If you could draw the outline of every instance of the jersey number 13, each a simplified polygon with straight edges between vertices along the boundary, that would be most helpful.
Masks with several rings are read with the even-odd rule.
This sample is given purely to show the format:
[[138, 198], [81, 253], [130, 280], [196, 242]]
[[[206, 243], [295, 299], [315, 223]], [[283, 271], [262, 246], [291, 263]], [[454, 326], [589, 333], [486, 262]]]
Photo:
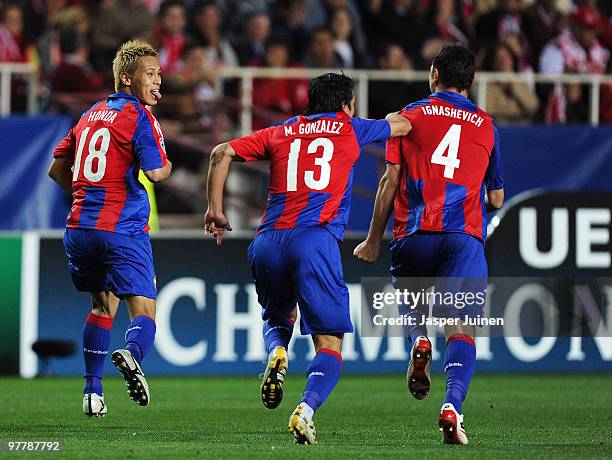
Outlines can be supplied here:
[[[319, 179], [315, 180], [315, 171], [309, 170], [304, 172], [304, 182], [307, 187], [313, 190], [323, 190], [329, 185], [331, 173], [331, 169], [330, 162], [333, 156], [334, 150], [334, 144], [329, 138], [316, 138], [308, 145], [307, 152], [309, 154], [316, 153], [321, 147], [323, 151], [322, 156], [315, 159], [315, 165], [320, 166], [320, 175]], [[298, 160], [301, 147], [302, 139], [296, 138], [290, 145], [290, 149], [287, 168], [287, 191], [297, 191]]]

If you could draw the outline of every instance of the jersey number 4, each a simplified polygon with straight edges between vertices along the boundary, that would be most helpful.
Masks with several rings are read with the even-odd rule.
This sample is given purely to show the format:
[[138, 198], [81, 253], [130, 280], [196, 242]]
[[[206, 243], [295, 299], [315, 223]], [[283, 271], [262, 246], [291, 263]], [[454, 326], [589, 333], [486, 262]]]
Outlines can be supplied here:
[[[461, 161], [457, 158], [460, 139], [461, 129], [461, 125], [457, 124], [453, 124], [447, 132], [435, 150], [431, 158], [431, 163], [445, 166], [443, 174], [445, 178], [453, 179], [455, 170], [459, 167]], [[448, 148], [448, 155], [444, 156], [444, 155], [444, 154]]]
[[[106, 156], [110, 142], [110, 131], [106, 128], [99, 128], [92, 136], [88, 145], [88, 151], [84, 161], [83, 171], [85, 178], [91, 182], [99, 182], [104, 176], [106, 168]], [[75, 158], [72, 182], [76, 181], [79, 176], [83, 151], [85, 146], [90, 129], [90, 127], [86, 127], [82, 132], [78, 142], [78, 146]], [[94, 159], [98, 159], [96, 171], [93, 171], [93, 163]]]
[[[331, 169], [330, 162], [333, 156], [334, 150], [334, 144], [329, 138], [315, 138], [308, 146], [307, 153], [312, 154], [322, 147], [323, 151], [322, 156], [315, 159], [315, 164], [321, 167], [319, 180], [315, 180], [315, 171], [305, 171], [304, 176], [304, 181], [307, 187], [313, 190], [323, 190], [329, 185], [331, 173]], [[298, 160], [300, 152], [302, 139], [296, 138], [290, 145], [287, 170], [287, 191], [297, 191]]]

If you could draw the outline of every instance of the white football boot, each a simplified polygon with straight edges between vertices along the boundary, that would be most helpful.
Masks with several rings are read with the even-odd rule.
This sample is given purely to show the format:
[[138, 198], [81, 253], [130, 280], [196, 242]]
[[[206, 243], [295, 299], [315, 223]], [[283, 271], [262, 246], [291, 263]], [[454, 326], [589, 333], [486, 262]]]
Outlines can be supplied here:
[[305, 408], [301, 403], [290, 416], [288, 427], [290, 433], [294, 435], [296, 444], [312, 445], [317, 444], [316, 433], [314, 422], [306, 417], [304, 413]]
[[120, 349], [112, 352], [112, 361], [114, 365], [123, 376], [128, 390], [127, 391], [131, 399], [142, 406], [148, 405], [150, 401], [150, 394], [148, 384], [140, 366], [135, 359], [129, 350], [124, 349]]
[[83, 413], [89, 417], [95, 416], [98, 417], [104, 417], [107, 413], [107, 407], [104, 401], [104, 395], [101, 396], [95, 393], [88, 393], [84, 394], [83, 401]]
[[441, 409], [439, 419], [439, 427], [444, 436], [443, 440], [444, 444], [461, 444], [463, 445], [468, 444], [468, 440], [463, 421], [464, 417], [462, 414], [459, 414], [451, 403], [445, 403]]
[[416, 399], [421, 400], [426, 398], [429, 394], [431, 383], [430, 376], [431, 354], [431, 343], [428, 338], [424, 336], [420, 336], [415, 341], [411, 349], [410, 362], [407, 373], [407, 383], [409, 391]]
[[261, 395], [264, 406], [270, 409], [274, 409], [279, 406], [283, 398], [283, 392], [284, 380], [288, 366], [287, 350], [283, 347], [276, 347], [269, 355], [267, 365], [261, 386]]

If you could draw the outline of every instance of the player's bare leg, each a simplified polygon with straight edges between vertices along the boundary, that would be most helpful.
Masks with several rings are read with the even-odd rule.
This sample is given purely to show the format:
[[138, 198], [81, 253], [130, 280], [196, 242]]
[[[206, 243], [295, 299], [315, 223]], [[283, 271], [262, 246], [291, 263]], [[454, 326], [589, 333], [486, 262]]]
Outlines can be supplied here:
[[288, 367], [288, 344], [292, 334], [294, 324], [297, 317], [297, 309], [294, 309], [288, 318], [277, 322], [268, 320], [264, 326], [264, 340], [269, 354], [266, 368], [264, 372], [261, 387], [261, 393], [262, 401], [265, 407], [270, 409], [274, 409], [279, 406], [283, 399], [284, 381]]
[[317, 444], [316, 432], [313, 420], [314, 413], [330, 394], [340, 377], [341, 357], [341, 351], [343, 335], [331, 335], [317, 334], [312, 336], [315, 347], [316, 355], [308, 369], [308, 378], [301, 402], [290, 416], [288, 429], [294, 436], [296, 444]]
[[91, 293], [92, 305], [92, 310], [87, 319], [83, 331], [83, 349], [85, 365], [85, 384], [82, 408], [85, 415], [90, 417], [95, 416], [100, 417], [107, 414], [107, 407], [105, 403], [102, 387], [102, 375], [104, 363], [110, 342], [110, 329], [119, 304], [119, 298], [107, 291], [105, 292]]
[[468, 440], [464, 425], [461, 404], [465, 398], [474, 369], [475, 355], [475, 346], [474, 342], [475, 326], [458, 325], [445, 326], [445, 336], [447, 340], [447, 348], [444, 365], [447, 376], [447, 392], [445, 400], [440, 411], [439, 420], [440, 431], [443, 432], [443, 443], [448, 444], [468, 444]]
[[142, 360], [152, 346], [155, 335], [155, 315], [156, 309], [155, 300], [141, 296], [126, 296], [131, 321], [126, 333], [126, 347], [113, 352], [112, 361], [124, 378], [130, 398], [142, 406], [148, 405], [150, 401], [150, 393], [148, 384], [141, 367]]

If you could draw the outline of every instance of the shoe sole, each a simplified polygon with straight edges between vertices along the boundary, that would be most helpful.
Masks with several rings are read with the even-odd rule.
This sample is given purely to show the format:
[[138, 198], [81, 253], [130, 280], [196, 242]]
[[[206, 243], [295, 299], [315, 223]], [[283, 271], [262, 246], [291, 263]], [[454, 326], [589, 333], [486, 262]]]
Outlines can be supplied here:
[[301, 426], [300, 419], [298, 415], [292, 415], [289, 424], [288, 428], [290, 433], [294, 435], [295, 440], [295, 444], [310, 445], [317, 444], [316, 438], [311, 442], [308, 437], [305, 431]]
[[456, 424], [452, 421], [441, 417], [439, 423], [440, 430], [443, 434], [443, 443], [451, 445], [462, 445], [467, 444], [467, 439], [465, 443], [461, 442], [458, 432], [456, 428]]
[[[115, 351], [112, 355], [112, 363], [123, 376], [127, 387], [127, 391], [130, 398], [141, 406], [145, 406], [149, 404], [150, 400], [150, 395], [148, 389], [148, 384], [145, 377], [136, 365], [133, 369], [124, 355], [121, 351]], [[136, 364], [135, 359], [133, 364]]]
[[449, 421], [442, 421], [442, 419], [439, 423], [440, 429], [443, 433], [443, 444], [460, 444], [459, 440], [457, 439], [455, 427], [453, 423]]
[[408, 388], [410, 392], [416, 399], [421, 400], [426, 398], [429, 394], [431, 384], [430, 375], [431, 351], [432, 350], [420, 349], [416, 347], [413, 351], [407, 375]]
[[286, 350], [281, 350], [272, 357], [268, 363], [261, 387], [261, 396], [264, 406], [269, 409], [274, 409], [278, 407], [282, 401], [283, 395], [284, 378], [287, 368], [287, 355]]

